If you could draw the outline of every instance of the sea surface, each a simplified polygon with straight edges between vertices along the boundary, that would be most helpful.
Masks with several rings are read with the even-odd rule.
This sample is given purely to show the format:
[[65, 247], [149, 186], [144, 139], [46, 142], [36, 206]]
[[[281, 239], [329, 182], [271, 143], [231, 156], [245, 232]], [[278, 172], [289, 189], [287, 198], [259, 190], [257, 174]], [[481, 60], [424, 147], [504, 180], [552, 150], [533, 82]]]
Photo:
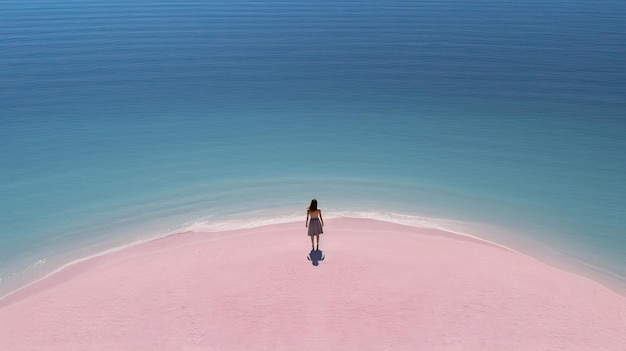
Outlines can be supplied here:
[[[305, 219], [305, 206], [316, 197], [326, 217], [351, 216], [438, 227], [484, 238], [549, 261], [564, 260], [589, 270], [594, 276], [626, 281], [626, 1], [513, 1], [307, 1], [32, 1], [0, 1], [0, 296], [75, 259], [134, 242], [188, 230], [210, 231]], [[303, 245], [308, 250], [303, 225]]]

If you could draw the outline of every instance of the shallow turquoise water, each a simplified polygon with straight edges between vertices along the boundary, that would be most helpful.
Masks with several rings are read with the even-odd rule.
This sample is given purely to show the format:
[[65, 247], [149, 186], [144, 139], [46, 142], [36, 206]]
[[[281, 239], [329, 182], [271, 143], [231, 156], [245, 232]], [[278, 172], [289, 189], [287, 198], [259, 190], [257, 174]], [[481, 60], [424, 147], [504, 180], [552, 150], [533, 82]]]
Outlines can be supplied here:
[[0, 286], [53, 269], [65, 256], [74, 258], [113, 246], [183, 230], [208, 230], [299, 219], [310, 198], [317, 197], [328, 216], [353, 215], [434, 225], [478, 235], [516, 247], [536, 246], [598, 268], [626, 282], [626, 188], [625, 53], [625, 6], [620, 2], [471, 2], [297, 2], [155, 2], [58, 2], [0, 3], [0, 275]]

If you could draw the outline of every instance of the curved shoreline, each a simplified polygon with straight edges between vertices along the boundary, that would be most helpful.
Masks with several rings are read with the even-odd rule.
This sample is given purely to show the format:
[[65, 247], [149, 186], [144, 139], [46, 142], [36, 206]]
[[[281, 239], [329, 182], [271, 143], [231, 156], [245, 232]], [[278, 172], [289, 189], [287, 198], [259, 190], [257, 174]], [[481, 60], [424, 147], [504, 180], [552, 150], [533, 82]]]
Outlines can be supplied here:
[[[440, 218], [423, 217], [393, 213], [387, 213], [380, 218], [373, 221], [397, 225], [405, 226], [419, 230], [433, 230], [453, 238], [472, 240], [504, 249], [539, 260], [547, 265], [567, 272], [576, 274], [602, 285], [616, 293], [626, 297], [626, 282], [610, 272], [582, 261], [575, 257], [554, 250], [537, 243], [531, 238], [523, 238], [521, 246], [502, 243], [507, 236], [501, 237], [497, 240], [484, 238], [459, 229], [471, 225], [477, 225], [484, 230], [480, 224]], [[266, 217], [248, 218], [242, 223], [238, 220], [219, 222], [208, 224], [194, 224], [183, 226], [181, 231], [174, 231], [112, 247], [84, 256], [68, 260], [58, 259], [61, 263], [54, 269], [5, 293], [0, 298], [0, 307], [7, 305], [7, 301], [14, 299], [13, 295], [55, 275], [78, 264], [139, 246], [168, 237], [191, 233], [215, 234], [228, 233], [243, 230], [254, 230], [255, 228], [299, 222], [296, 215], [287, 216], [283, 215], [270, 220]], [[369, 220], [373, 217], [380, 217], [381, 213], [361, 212], [348, 211], [326, 218], [332, 220], [338, 219]], [[551, 251], [552, 255], [546, 252]]]
[[[435, 229], [418, 228], [366, 219], [337, 218], [327, 220], [321, 244], [324, 259], [313, 266], [306, 256], [310, 248], [302, 223], [298, 222], [212, 233], [183, 233], [157, 239], [80, 261], [7, 297], [0, 301], [0, 337], [6, 350], [48, 348], [113, 349], [126, 348], [149, 349], [306, 349], [314, 347], [376, 349], [413, 349], [422, 347], [472, 350], [485, 349], [554, 349], [566, 345], [571, 349], [619, 349], [626, 344], [626, 298], [587, 278], [549, 266], [533, 258], [481, 240]], [[588, 320], [594, 320], [594, 327], [589, 330]]]

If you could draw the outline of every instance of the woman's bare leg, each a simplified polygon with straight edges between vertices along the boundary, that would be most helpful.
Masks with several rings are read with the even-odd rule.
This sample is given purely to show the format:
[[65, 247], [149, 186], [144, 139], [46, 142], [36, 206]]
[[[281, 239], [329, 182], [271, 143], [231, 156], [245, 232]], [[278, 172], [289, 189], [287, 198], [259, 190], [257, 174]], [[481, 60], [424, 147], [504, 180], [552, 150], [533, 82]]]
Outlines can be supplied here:
[[318, 233], [316, 236], [315, 234], [315, 236], [317, 240], [317, 249], [315, 250], [319, 250], [319, 245], [320, 237]]
[[314, 235], [311, 235], [310, 237], [311, 239], [312, 248], [313, 250], [315, 246], [314, 245]]

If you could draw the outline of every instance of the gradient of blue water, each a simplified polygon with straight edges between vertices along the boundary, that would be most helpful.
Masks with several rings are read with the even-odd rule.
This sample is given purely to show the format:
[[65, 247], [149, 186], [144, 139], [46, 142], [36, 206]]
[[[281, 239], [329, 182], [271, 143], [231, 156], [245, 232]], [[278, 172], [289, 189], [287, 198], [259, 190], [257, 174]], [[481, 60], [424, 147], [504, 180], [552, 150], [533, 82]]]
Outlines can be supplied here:
[[[402, 215], [477, 222], [506, 229], [626, 280], [626, 102], [626, 5], [617, 1], [521, 1], [517, 2], [481, 1], [363, 1], [348, 2], [326, 1], [184, 1], [143, 2], [17, 1], [0, 3], [0, 280], [1, 285], [51, 264], [48, 258], [86, 247], [101, 248], [188, 228], [206, 228], [219, 222], [298, 215], [313, 196], [331, 213], [365, 213], [378, 217]], [[506, 243], [508, 233], [495, 233]]]

